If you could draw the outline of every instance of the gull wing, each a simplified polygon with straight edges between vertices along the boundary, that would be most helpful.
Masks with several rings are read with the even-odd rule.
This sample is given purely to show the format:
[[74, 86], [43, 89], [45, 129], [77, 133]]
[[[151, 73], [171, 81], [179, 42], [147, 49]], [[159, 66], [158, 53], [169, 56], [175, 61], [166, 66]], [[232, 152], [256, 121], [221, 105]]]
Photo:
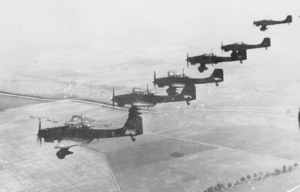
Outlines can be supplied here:
[[138, 107], [151, 107], [155, 105], [155, 104], [147, 102], [139, 102], [141, 101], [133, 103], [132, 104], [133, 106]]
[[183, 83], [172, 83], [171, 85], [173, 86], [171, 87], [182, 88], [187, 84]]
[[66, 139], [62, 139], [64, 140], [59, 141], [57, 145], [56, 144], [55, 148], [60, 148], [58, 149], [64, 148], [68, 148], [68, 149], [72, 147], [85, 145], [91, 142], [93, 140], [84, 140], [78, 141]]

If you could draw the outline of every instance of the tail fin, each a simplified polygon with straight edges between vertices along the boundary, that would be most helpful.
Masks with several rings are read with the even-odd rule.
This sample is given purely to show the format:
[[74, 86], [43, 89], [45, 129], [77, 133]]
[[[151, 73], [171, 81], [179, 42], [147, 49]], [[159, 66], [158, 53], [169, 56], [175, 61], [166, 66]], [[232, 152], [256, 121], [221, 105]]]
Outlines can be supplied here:
[[271, 43], [270, 38], [264, 38], [261, 44], [262, 44], [262, 46], [266, 47], [270, 47]]
[[290, 15], [288, 15], [285, 21], [288, 23], [291, 23], [292, 21], [292, 16]]
[[213, 78], [217, 78], [221, 79], [222, 82], [223, 80], [223, 69], [215, 69], [212, 74], [211, 77]]
[[182, 90], [183, 91], [179, 94], [181, 95], [185, 98], [186, 97], [192, 97], [188, 100], [195, 100], [196, 98], [196, 88], [194, 84], [186, 84]]
[[127, 132], [134, 133], [131, 135], [135, 136], [144, 134], [143, 133], [143, 126], [142, 117], [137, 115], [129, 115], [129, 116], [124, 126], [125, 131]]

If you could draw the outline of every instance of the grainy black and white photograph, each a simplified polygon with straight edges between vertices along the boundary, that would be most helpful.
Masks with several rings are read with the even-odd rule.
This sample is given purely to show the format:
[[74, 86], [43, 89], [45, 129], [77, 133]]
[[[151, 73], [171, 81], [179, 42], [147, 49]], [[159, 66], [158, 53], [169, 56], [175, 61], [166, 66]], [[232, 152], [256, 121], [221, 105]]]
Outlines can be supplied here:
[[183, 192], [300, 192], [300, 1], [240, 0], [150, 0], [25, 0], [1, 0], [0, 6], [0, 192]]

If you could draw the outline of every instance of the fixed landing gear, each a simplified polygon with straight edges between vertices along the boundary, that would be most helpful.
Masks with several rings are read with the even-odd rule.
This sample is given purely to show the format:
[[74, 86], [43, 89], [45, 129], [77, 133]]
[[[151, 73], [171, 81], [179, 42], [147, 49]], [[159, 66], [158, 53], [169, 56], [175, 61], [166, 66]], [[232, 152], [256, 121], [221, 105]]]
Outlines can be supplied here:
[[133, 142], [137, 141], [136, 140], [133, 136], [132, 134], [129, 134]]
[[60, 159], [64, 159], [66, 155], [67, 154], [64, 154], [60, 149], [56, 154], [56, 156]]
[[190, 102], [188, 100], [186, 101], [187, 105], [190, 105]]
[[205, 65], [201, 65], [198, 67], [198, 71], [201, 73], [202, 73], [206, 70], [208, 70], [208, 69]]
[[174, 87], [169, 87], [166, 91], [168, 95], [172, 95], [171, 96], [178, 94], [176, 91], [177, 89]]
[[130, 108], [129, 107], [129, 112], [128, 116], [131, 117], [138, 116], [136, 115], [141, 115], [141, 113], [137, 110], [141, 110], [137, 107], [133, 106]]
[[220, 86], [218, 85], [220, 84], [216, 83], [215, 82], [216, 86]]
[[243, 64], [242, 60], [240, 60], [240, 64]]
[[264, 31], [268, 29], [269, 28], [262, 28], [259, 30]]
[[69, 151], [68, 152], [69, 148], [61, 148], [58, 152], [57, 150], [56, 156], [60, 159], [64, 159], [66, 155], [72, 154], [74, 152]]

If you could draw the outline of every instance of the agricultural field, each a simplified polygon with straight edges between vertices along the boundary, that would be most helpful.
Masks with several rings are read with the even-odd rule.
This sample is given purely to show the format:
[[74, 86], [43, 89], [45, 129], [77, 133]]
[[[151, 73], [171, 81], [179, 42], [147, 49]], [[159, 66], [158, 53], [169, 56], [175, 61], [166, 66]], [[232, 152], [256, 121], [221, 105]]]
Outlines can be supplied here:
[[6, 110], [7, 109], [20, 107], [28, 105], [32, 105], [47, 102], [45, 101], [30, 99], [20, 98], [12, 96], [0, 95], [0, 101], [1, 99], [0, 108], [0, 112], [2, 112]]

